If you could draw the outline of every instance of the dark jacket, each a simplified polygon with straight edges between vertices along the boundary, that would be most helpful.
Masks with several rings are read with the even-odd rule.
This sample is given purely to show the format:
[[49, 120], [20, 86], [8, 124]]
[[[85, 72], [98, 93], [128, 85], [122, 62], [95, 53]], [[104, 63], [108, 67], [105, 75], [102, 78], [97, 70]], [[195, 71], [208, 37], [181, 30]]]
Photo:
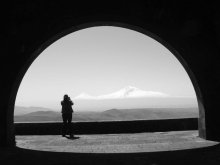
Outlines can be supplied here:
[[73, 109], [72, 108], [73, 102], [70, 100], [64, 100], [62, 101], [61, 102], [62, 108], [61, 113], [73, 113]]

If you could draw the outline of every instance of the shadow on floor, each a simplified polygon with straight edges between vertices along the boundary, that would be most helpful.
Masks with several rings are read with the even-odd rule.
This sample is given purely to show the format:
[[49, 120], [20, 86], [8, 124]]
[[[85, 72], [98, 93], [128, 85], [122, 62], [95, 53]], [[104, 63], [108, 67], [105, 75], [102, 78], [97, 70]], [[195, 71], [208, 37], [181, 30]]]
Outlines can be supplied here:
[[75, 140], [80, 138], [81, 137], [73, 136], [74, 137], [68, 136], [64, 136], [68, 139], [71, 140]]
[[220, 146], [218, 143], [217, 145], [203, 148], [192, 149], [173, 151], [169, 151], [145, 153], [112, 153], [108, 154], [104, 153], [76, 153], [56, 152], [40, 151], [18, 148], [18, 147], [7, 149], [1, 150], [0, 153], [1, 153], [0, 162], [5, 162], [4, 164], [38, 165], [49, 165], [47, 164], [60, 165], [58, 164], [67, 165], [71, 164], [78, 165], [85, 165], [89, 164], [96, 165], [103, 165], [110, 164], [115, 165], [119, 164], [121, 165], [126, 164], [126, 165], [130, 164], [141, 165], [163, 165], [167, 164], [172, 165], [196, 165], [194, 164], [203, 165], [220, 165]]

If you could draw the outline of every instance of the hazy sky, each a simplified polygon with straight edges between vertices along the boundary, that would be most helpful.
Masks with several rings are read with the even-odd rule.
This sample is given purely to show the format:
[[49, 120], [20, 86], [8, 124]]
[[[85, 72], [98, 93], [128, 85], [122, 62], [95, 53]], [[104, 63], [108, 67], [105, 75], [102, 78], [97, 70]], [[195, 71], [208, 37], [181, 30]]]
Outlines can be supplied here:
[[51, 45], [40, 54], [30, 67], [24, 77], [18, 92], [16, 101], [16, 105], [29, 106], [39, 106], [60, 109], [60, 101], [66, 92], [72, 98], [84, 92], [94, 96], [108, 94], [117, 91], [126, 86], [130, 85], [146, 91], [155, 91], [167, 94], [173, 97], [191, 97], [196, 98], [194, 89], [190, 80], [186, 72], [180, 63], [170, 51], [162, 45], [153, 39], [145, 35], [135, 31], [123, 28], [106, 26], [94, 27], [81, 30], [70, 34], [60, 39]]

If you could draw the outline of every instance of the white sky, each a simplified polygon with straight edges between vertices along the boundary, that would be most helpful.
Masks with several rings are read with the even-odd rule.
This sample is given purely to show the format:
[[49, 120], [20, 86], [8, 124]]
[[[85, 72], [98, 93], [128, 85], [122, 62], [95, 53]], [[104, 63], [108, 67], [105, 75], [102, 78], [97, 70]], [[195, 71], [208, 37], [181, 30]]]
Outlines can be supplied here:
[[16, 105], [27, 106], [36, 106], [60, 109], [60, 102], [64, 94], [68, 94], [73, 98], [83, 92], [96, 96], [111, 93], [117, 91], [126, 86], [130, 85], [146, 91], [155, 91], [164, 93], [174, 97], [189, 97], [196, 98], [194, 89], [190, 80], [186, 72], [180, 63], [170, 51], [162, 45], [153, 39], [145, 35], [135, 31], [123, 28], [106, 26], [94, 27], [81, 30], [70, 34], [60, 39], [51, 45], [40, 54], [30, 67], [24, 77], [19, 89], [16, 100]]

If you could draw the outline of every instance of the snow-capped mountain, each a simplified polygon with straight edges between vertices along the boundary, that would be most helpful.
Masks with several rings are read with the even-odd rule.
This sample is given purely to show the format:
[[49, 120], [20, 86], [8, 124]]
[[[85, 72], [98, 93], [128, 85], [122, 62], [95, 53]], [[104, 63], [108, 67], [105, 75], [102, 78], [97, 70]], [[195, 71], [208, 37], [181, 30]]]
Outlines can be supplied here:
[[94, 99], [95, 97], [83, 92], [84, 93], [82, 93], [79, 95], [73, 98], [76, 99]]
[[121, 89], [120, 90], [113, 93], [107, 94], [106, 95], [94, 96], [88, 95], [90, 94], [83, 93], [75, 97], [74, 99], [93, 99], [97, 100], [106, 99], [118, 99], [131, 98], [135, 98], [152, 97], [168, 97], [169, 95], [160, 92], [150, 91], [145, 91], [132, 86], [128, 86]]

